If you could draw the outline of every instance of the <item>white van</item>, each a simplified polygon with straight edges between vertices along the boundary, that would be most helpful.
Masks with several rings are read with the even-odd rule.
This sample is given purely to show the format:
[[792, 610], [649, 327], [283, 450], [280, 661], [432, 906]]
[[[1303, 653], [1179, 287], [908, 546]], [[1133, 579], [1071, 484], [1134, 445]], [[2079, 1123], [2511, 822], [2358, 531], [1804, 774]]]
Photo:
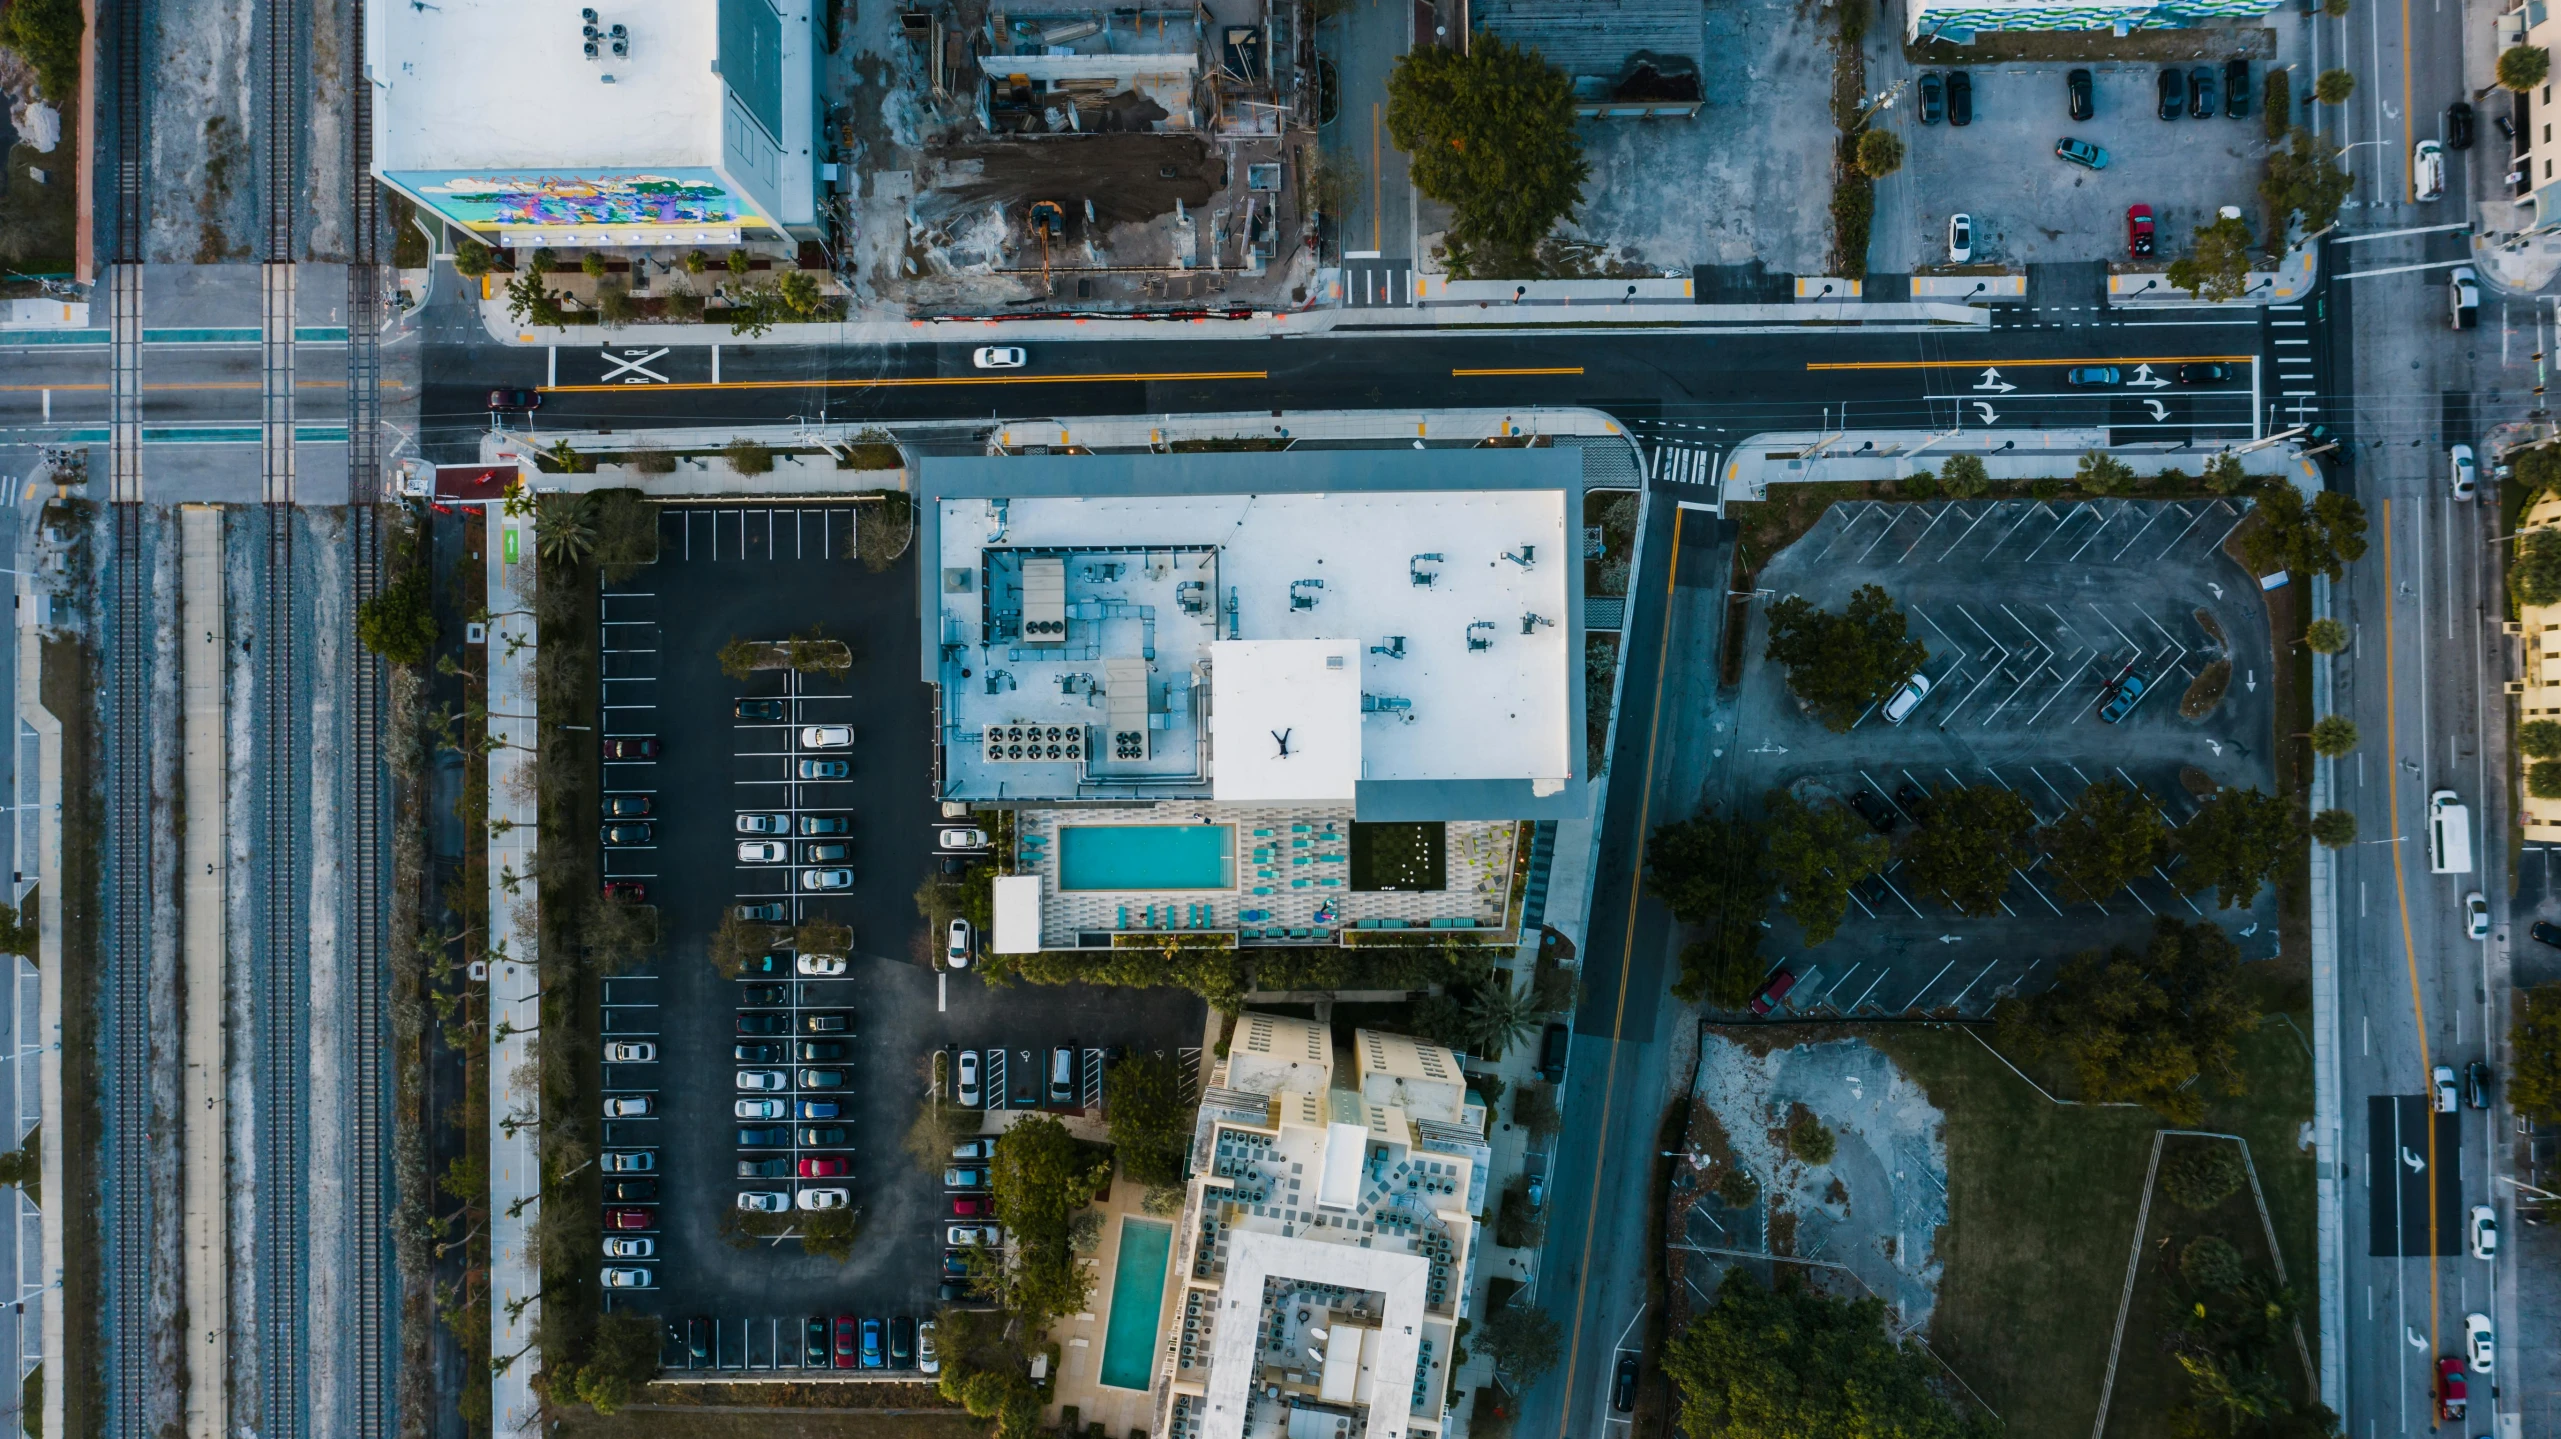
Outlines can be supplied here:
[[2472, 866], [2468, 810], [2460, 803], [2454, 790], [2443, 789], [2431, 793], [2428, 812], [2428, 846], [2431, 872], [2441, 874], [2470, 873]]

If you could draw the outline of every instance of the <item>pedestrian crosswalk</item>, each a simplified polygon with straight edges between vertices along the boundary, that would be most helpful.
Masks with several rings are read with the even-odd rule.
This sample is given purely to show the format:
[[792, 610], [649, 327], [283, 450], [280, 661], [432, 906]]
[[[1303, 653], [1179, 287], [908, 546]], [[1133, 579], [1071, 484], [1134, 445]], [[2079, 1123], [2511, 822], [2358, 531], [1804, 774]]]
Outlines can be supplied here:
[[2285, 426], [2309, 424], [2318, 413], [2317, 382], [2310, 328], [2303, 304], [2268, 306], [2269, 360], [2267, 395], [2278, 421]]
[[1716, 481], [1717, 452], [1710, 449], [1677, 444], [1665, 444], [1652, 449], [1647, 456], [1647, 478], [1650, 483], [1680, 486], [1712, 487]]

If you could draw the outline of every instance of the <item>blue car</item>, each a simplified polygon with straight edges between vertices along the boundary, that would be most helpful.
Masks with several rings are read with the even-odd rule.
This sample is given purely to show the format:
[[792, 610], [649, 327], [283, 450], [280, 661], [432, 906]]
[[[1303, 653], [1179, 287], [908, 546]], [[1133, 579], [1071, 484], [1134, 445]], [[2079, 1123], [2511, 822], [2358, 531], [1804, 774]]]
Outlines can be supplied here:
[[2146, 682], [2140, 675], [2127, 675], [2117, 686], [2100, 710], [2099, 715], [2103, 722], [2114, 724], [2121, 721], [2130, 713], [2146, 690]]
[[767, 1126], [763, 1127], [741, 1127], [737, 1132], [737, 1145], [746, 1148], [788, 1148], [791, 1144], [791, 1133], [788, 1126]]
[[2066, 137], [2059, 140], [2055, 149], [2057, 157], [2066, 161], [2095, 171], [2105, 169], [2109, 161], [2108, 153], [2102, 148], [2076, 138]]
[[843, 1118], [843, 1107], [840, 1101], [803, 1099], [799, 1103], [799, 1117], [803, 1120], [833, 1120]]
[[866, 1318], [861, 1321], [860, 1336], [860, 1366], [866, 1369], [886, 1368], [886, 1355], [884, 1350], [882, 1321], [876, 1318]]
[[2115, 366], [2094, 365], [2090, 366], [2075, 366], [2068, 369], [2065, 376], [2065, 384], [2076, 387], [2113, 386], [2122, 382], [2121, 371]]

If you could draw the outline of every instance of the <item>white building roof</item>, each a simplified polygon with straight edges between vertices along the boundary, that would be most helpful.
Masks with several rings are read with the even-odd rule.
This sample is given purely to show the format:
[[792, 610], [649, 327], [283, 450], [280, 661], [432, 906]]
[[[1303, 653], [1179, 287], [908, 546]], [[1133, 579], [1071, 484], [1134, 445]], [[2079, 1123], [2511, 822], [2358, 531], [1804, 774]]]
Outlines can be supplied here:
[[1358, 643], [1350, 640], [1238, 640], [1210, 645], [1212, 686], [1211, 721], [1213, 798], [1230, 803], [1352, 801], [1361, 772], [1363, 737]]
[[1378, 1394], [1368, 1406], [1364, 1439], [1403, 1439], [1410, 1424], [1409, 1406], [1396, 1391], [1412, 1386], [1419, 1353], [1429, 1264], [1421, 1256], [1252, 1230], [1237, 1230], [1232, 1236], [1211, 1339], [1212, 1354], [1202, 1425], [1202, 1439], [1238, 1439], [1244, 1432], [1247, 1396], [1259, 1369], [1255, 1355], [1266, 1280], [1275, 1277], [1379, 1293], [1386, 1303], [1374, 1347], [1364, 1346], [1368, 1369]]
[[393, 4], [368, 7], [369, 29], [381, 41], [367, 59], [379, 92], [375, 162], [386, 170], [468, 170], [486, 168], [601, 169], [643, 165], [714, 165], [719, 163], [722, 80], [710, 62], [717, 51], [716, 9], [711, 0], [595, 0], [600, 25], [624, 24], [631, 40], [627, 58], [585, 59], [578, 4], [529, 9], [508, 0], [442, 0], [430, 5]]
[[1036, 953], [1041, 947], [1041, 913], [1042, 881], [1038, 874], [997, 876], [993, 882], [993, 921], [989, 944], [990, 952], [1002, 954]]

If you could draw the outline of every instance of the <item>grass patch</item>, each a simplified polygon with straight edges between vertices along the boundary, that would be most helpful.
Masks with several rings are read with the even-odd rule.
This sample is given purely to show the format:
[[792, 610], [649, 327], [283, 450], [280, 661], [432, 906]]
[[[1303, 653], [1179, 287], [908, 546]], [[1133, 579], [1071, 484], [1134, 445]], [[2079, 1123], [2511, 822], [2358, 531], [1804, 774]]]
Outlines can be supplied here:
[[2180, 704], [2180, 713], [2183, 718], [2197, 720], [2211, 713], [2220, 703], [2228, 689], [2232, 666], [2228, 659], [2219, 659], [2210, 663], [2201, 670], [2185, 691]]
[[[2153, 1134], [2165, 1124], [2146, 1109], [2062, 1107], [2041, 1097], [1974, 1039], [1950, 1029], [1879, 1027], [1864, 1034], [1917, 1081], [1947, 1117], [1950, 1221], [1936, 1242], [1945, 1271], [1929, 1341], [2018, 1434], [2080, 1434], [2093, 1422]], [[2245, 1094], [2211, 1100], [2202, 1129], [2240, 1134], [2248, 1139], [2284, 1253], [2288, 1277], [2308, 1296], [2314, 1261], [2314, 1163], [2293, 1141], [2312, 1111], [2310, 1058], [2287, 1020], [2273, 1016], [2240, 1047]], [[2186, 1381], [2159, 1346], [2160, 1312], [2139, 1302], [2131, 1312], [2110, 1417], [2111, 1431], [2146, 1435], [2169, 1433], [2169, 1411], [2186, 1397]], [[2224, 1225], [2224, 1235], [2250, 1255], [2264, 1249], [2253, 1212], [2247, 1229]], [[2183, 1214], [2170, 1221], [2192, 1234], [2197, 1222]]]
[[2263, 61], [2276, 53], [2274, 29], [2262, 27], [2250, 29], [2148, 29], [2117, 37], [2105, 30], [1980, 33], [1972, 44], [1960, 45], [1938, 40], [1904, 41], [1904, 54], [1911, 63], [1925, 67], [1988, 65], [2021, 62], [2138, 62], [2229, 58], [2236, 54]]
[[[64, 1173], [56, 1180], [66, 1205], [64, 1269], [60, 1280], [65, 1302], [65, 1371], [62, 1392], [66, 1433], [82, 1434], [103, 1427], [105, 1365], [100, 1359], [102, 1205], [95, 1162], [103, 1126], [97, 1044], [98, 980], [103, 971], [95, 896], [102, 894], [102, 804], [94, 722], [99, 676], [92, 651], [76, 641], [47, 639], [42, 646], [39, 683], [43, 706], [61, 722], [61, 891], [65, 901], [60, 907], [62, 1150]], [[45, 517], [74, 529], [77, 517], [49, 505]], [[71, 578], [80, 583], [95, 577], [83, 553]]]
[[[40, 152], [21, 142], [7, 147], [6, 192], [0, 195], [0, 264], [14, 272], [67, 276], [73, 271], [77, 224], [76, 165], [84, 137], [78, 133], [78, 105], [60, 103], [62, 137], [53, 152]], [[40, 185], [30, 177], [30, 167], [47, 171], [49, 182]]]
[[1446, 888], [1446, 824], [1439, 822], [1403, 823], [1355, 823], [1351, 826], [1349, 844], [1350, 887], [1356, 891], [1440, 891]]

